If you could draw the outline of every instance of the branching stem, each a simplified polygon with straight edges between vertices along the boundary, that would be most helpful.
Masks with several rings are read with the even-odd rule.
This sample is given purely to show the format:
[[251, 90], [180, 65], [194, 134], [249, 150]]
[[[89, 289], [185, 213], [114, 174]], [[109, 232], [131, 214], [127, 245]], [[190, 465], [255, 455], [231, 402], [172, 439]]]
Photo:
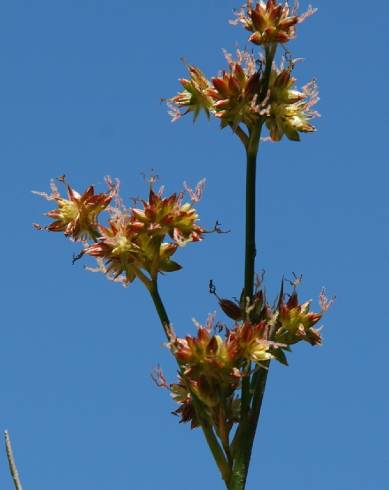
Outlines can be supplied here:
[[[230, 480], [231, 468], [227, 461], [227, 457], [218, 441], [213, 428], [204, 412], [201, 402], [191, 392], [193, 406], [207, 442], [212, 454], [221, 474], [222, 478], [226, 483]], [[172, 332], [168, 315], [158, 290], [157, 280], [155, 278], [148, 288], [166, 336], [169, 341], [172, 340]], [[180, 372], [182, 367], [179, 364]]]
[[[218, 440], [215, 431], [202, 403], [192, 394], [193, 405], [208, 444], [228, 490], [245, 490], [252, 448], [258, 423], [267, 377], [268, 364], [264, 368], [258, 369], [251, 379], [249, 373], [242, 381], [241, 419], [233, 443], [229, 445], [228, 440], [223, 440], [221, 445]], [[247, 302], [252, 300], [254, 289], [256, 246], [255, 239], [256, 217], [256, 177], [257, 159], [261, 133], [265, 118], [260, 118], [258, 125], [250, 128], [248, 134], [240, 127], [233, 129], [245, 147], [247, 160], [246, 185], [246, 203], [245, 214], [246, 218], [245, 239], [244, 297]], [[174, 337], [167, 313], [158, 291], [157, 278], [152, 278], [151, 281], [143, 281], [150, 293], [167, 338], [170, 342]], [[265, 48], [266, 61], [262, 79], [261, 89], [258, 98], [259, 103], [263, 102], [268, 95], [272, 66], [276, 50], [276, 43]], [[247, 366], [248, 373], [252, 370]]]

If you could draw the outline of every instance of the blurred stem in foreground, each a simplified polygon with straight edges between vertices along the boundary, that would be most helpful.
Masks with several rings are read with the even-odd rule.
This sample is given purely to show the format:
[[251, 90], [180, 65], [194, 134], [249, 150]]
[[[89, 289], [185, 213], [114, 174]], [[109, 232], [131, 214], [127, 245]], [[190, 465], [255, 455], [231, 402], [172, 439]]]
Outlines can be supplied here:
[[8, 431], [5, 431], [5, 444], [7, 457], [9, 465], [10, 472], [14, 483], [15, 489], [16, 490], [23, 490], [18, 470], [15, 461], [10, 438]]

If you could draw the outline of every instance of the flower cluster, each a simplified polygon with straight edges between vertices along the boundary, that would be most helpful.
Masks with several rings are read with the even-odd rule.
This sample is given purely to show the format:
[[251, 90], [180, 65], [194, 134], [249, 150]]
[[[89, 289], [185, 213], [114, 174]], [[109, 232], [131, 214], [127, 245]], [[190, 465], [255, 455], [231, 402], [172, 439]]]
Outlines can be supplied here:
[[275, 359], [287, 365], [286, 352], [290, 351], [290, 346], [303, 340], [313, 345], [320, 345], [322, 341], [319, 330], [314, 327], [331, 304], [322, 293], [320, 297], [321, 312], [310, 312], [310, 301], [300, 304], [295, 289], [285, 303], [282, 290], [277, 305], [272, 308], [266, 301], [264, 293], [261, 289], [254, 296], [251, 302], [244, 306], [237, 302], [225, 299], [219, 299], [219, 303], [225, 313], [234, 319], [241, 318], [230, 328], [220, 324], [214, 324], [213, 318], [204, 326], [198, 324], [197, 336], [173, 337], [168, 346], [181, 367], [178, 383], [169, 386], [173, 398], [180, 406], [174, 413], [181, 417], [181, 422], [191, 422], [192, 427], [198, 427], [199, 423], [193, 404], [193, 396], [202, 403], [208, 417], [219, 431], [222, 420], [224, 429], [230, 431], [234, 423], [239, 421], [239, 409], [240, 403], [239, 392], [243, 378], [251, 376], [257, 366], [265, 367], [268, 360]]
[[[236, 60], [230, 54], [225, 53], [229, 69], [221, 71], [216, 77], [208, 79], [198, 67], [186, 64], [189, 76], [179, 80], [184, 89], [173, 97], [166, 99], [169, 109], [169, 113], [174, 121], [189, 113], [194, 113], [194, 121], [203, 110], [208, 118], [212, 115], [220, 120], [222, 128], [229, 126], [237, 133], [245, 144], [251, 132], [265, 125], [269, 130], [271, 140], [280, 141], [284, 135], [290, 140], [299, 141], [301, 133], [314, 132], [315, 128], [309, 121], [319, 115], [312, 108], [319, 100], [317, 87], [314, 81], [307, 84], [299, 92], [295, 87], [296, 79], [291, 75], [296, 63], [290, 59], [288, 68], [284, 68], [285, 59], [281, 60], [279, 69], [276, 65], [275, 58], [277, 44], [286, 42], [294, 38], [296, 25], [315, 12], [311, 6], [304, 15], [297, 15], [297, 2], [292, 10], [286, 1], [282, 6], [275, 0], [270, 0], [266, 3], [248, 1], [243, 9], [236, 13], [237, 18], [235, 23], [242, 25], [252, 33], [249, 40], [265, 49], [260, 53], [257, 58], [250, 52], [237, 50]], [[245, 137], [244, 127], [249, 131]]]
[[[317, 86], [314, 81], [307, 84], [299, 91], [294, 88], [296, 79], [291, 75], [294, 65], [293, 61], [287, 69], [282, 66], [279, 70], [274, 66], [267, 80], [263, 72], [256, 69], [256, 62], [252, 54], [238, 50], [236, 60], [226, 53], [226, 57], [229, 67], [228, 71], [224, 71], [209, 81], [205, 77], [200, 70], [188, 64], [190, 79], [180, 80], [185, 90], [168, 100], [173, 122], [192, 111], [195, 117], [203, 110], [207, 115], [211, 114], [221, 121], [221, 127], [231, 126], [235, 131], [241, 123], [251, 130], [265, 123], [269, 130], [272, 141], [279, 141], [285, 134], [290, 140], [299, 141], [299, 133], [315, 131], [315, 127], [308, 122], [313, 118], [320, 115], [311, 108], [319, 101]], [[198, 83], [199, 73], [201, 73], [202, 84]], [[194, 96], [194, 87], [196, 87], [196, 96]]]
[[115, 279], [122, 275], [124, 283], [132, 282], [135, 278], [140, 276], [144, 270], [153, 278], [160, 272], [172, 272], [182, 268], [179, 264], [171, 260], [171, 256], [176, 252], [178, 244], [172, 243], [161, 243], [160, 239], [156, 239], [144, 233], [137, 222], [130, 216], [123, 214], [109, 221], [109, 227], [99, 226], [100, 237], [96, 243], [89, 246], [84, 250], [84, 254], [103, 259], [106, 266], [106, 272]]
[[312, 106], [316, 104], [319, 99], [317, 86], [315, 81], [312, 81], [303, 87], [302, 91], [298, 91], [293, 88], [295, 83], [295, 78], [291, 76], [291, 69], [282, 68], [281, 70], [273, 69], [270, 75], [268, 113], [265, 121], [273, 141], [279, 141], [285, 133], [289, 140], [300, 141], [300, 133], [314, 132], [316, 128], [308, 122], [313, 118], [319, 116], [318, 112], [312, 110]]
[[174, 194], [165, 199], [156, 193], [151, 188], [148, 201], [142, 201], [143, 209], [132, 209], [132, 214], [141, 230], [148, 235], [154, 237], [161, 237], [168, 235], [178, 244], [183, 244], [193, 241], [198, 241], [202, 239], [203, 229], [195, 223], [199, 220], [195, 209], [188, 203], [182, 204], [182, 194], [178, 195]]
[[224, 339], [220, 334], [213, 332], [212, 322], [208, 322], [207, 326], [198, 325], [197, 337], [174, 338], [169, 344], [169, 348], [182, 368], [178, 383], [170, 385], [170, 390], [173, 398], [180, 406], [174, 413], [181, 416], [181, 422], [191, 422], [192, 428], [200, 425], [193, 405], [194, 399], [200, 401], [205, 410], [207, 417], [212, 421], [219, 436], [227, 437], [234, 423], [239, 421], [239, 414], [240, 400], [236, 395], [243, 377], [248, 375], [248, 365], [252, 362], [257, 364], [270, 360], [273, 356], [268, 350], [277, 344], [265, 340], [264, 336], [266, 329], [265, 324], [252, 325], [247, 322], [237, 325], [231, 330], [225, 329]]
[[314, 327], [320, 320], [324, 312], [326, 312], [332, 303], [332, 300], [327, 300], [322, 291], [320, 298], [321, 312], [315, 313], [310, 311], [311, 300], [299, 305], [297, 292], [294, 290], [286, 304], [282, 298], [278, 307], [277, 323], [277, 327], [275, 331], [275, 340], [288, 345], [292, 345], [301, 341], [305, 341], [314, 346], [322, 344], [322, 339], [320, 334], [320, 330]]
[[221, 120], [221, 126], [224, 127], [230, 125], [235, 129], [239, 124], [244, 123], [247, 127], [251, 127], [257, 124], [260, 111], [260, 106], [258, 102], [261, 86], [260, 81], [260, 76], [255, 67], [255, 60], [249, 53], [237, 50], [237, 60], [233, 60], [229, 54], [225, 54], [229, 65], [229, 71], [221, 73], [219, 77], [212, 78], [213, 89], [208, 89], [207, 93], [212, 97], [214, 115]]
[[106, 193], [94, 194], [94, 187], [90, 185], [82, 195], [66, 184], [67, 190], [67, 198], [61, 197], [56, 184], [53, 180], [51, 183], [51, 194], [36, 192], [35, 193], [51, 201], [55, 201], [58, 207], [47, 213], [48, 217], [55, 220], [44, 228], [49, 231], [62, 232], [68, 237], [74, 241], [85, 241], [89, 239], [95, 239], [97, 235], [98, 219], [99, 214], [107, 208], [111, 201], [114, 193], [112, 188]]
[[[100, 266], [98, 270], [103, 271], [109, 278], [128, 284], [138, 277], [146, 283], [155, 279], [159, 273], [178, 271], [182, 267], [171, 258], [179, 247], [188, 243], [202, 240], [204, 231], [197, 223], [199, 217], [192, 204], [200, 197], [203, 181], [194, 191], [188, 189], [192, 202], [183, 202], [184, 193], [174, 194], [164, 199], [161, 192], [155, 192], [151, 186], [148, 200], [141, 200], [141, 208], [126, 208], [118, 195], [118, 186], [107, 180], [109, 192], [95, 195], [92, 185], [81, 195], [67, 185], [68, 199], [61, 197], [56, 185], [52, 181], [52, 194], [38, 193], [47, 199], [56, 201], [58, 208], [47, 213], [48, 217], [53, 218], [54, 222], [44, 228], [48, 231], [60, 231], [75, 241], [84, 241], [84, 249], [80, 255], [88, 255], [98, 259]], [[98, 222], [98, 217], [105, 209], [108, 213], [108, 222], [105, 226]], [[108, 206], [115, 197], [116, 206]]]
[[291, 9], [286, 1], [282, 4], [278, 4], [277, 0], [268, 0], [266, 3], [262, 1], [256, 2], [254, 7], [253, 2], [249, 0], [243, 8], [236, 12], [236, 19], [230, 23], [235, 24], [240, 24], [247, 30], [252, 33], [248, 40], [257, 45], [262, 45], [266, 46], [275, 43], [285, 43], [295, 38], [296, 25], [315, 13], [317, 9], [313, 9], [310, 5], [308, 11], [301, 15], [297, 15], [298, 7], [298, 2], [296, 1], [293, 9]]
[[[183, 86], [184, 90], [173, 97], [167, 100], [170, 110], [170, 114], [172, 117], [172, 122], [178, 119], [183, 115], [193, 112], [195, 122], [199, 115], [202, 109], [209, 119], [212, 101], [207, 92], [211, 85], [203, 73], [199, 68], [192, 65], [186, 64], [189, 75], [189, 79], [179, 78], [179, 83]], [[184, 112], [179, 111], [183, 108]]]

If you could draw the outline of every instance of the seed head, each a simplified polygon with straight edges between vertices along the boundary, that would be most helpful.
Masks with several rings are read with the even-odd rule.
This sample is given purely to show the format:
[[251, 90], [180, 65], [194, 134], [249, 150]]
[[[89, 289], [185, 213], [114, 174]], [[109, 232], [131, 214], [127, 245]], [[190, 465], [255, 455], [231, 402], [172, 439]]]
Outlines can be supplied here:
[[170, 111], [169, 113], [172, 118], [172, 122], [189, 113], [193, 112], [195, 122], [199, 115], [202, 110], [203, 110], [209, 118], [212, 101], [207, 94], [207, 89], [211, 87], [210, 83], [201, 70], [197, 67], [192, 65], [186, 64], [186, 67], [190, 76], [189, 79], [180, 78], [179, 82], [183, 86], [184, 90], [173, 97], [168, 99], [162, 99], [167, 101]]
[[298, 5], [297, 0], [292, 10], [286, 1], [282, 4], [278, 4], [277, 0], [260, 1], [255, 2], [255, 6], [253, 6], [253, 2], [248, 0], [242, 9], [236, 12], [236, 19], [230, 22], [235, 25], [240, 24], [247, 30], [252, 33], [249, 38], [250, 41], [257, 45], [267, 46], [276, 43], [285, 43], [296, 37], [296, 25], [302, 22], [308, 17], [314, 14], [317, 10], [309, 6], [308, 11], [301, 15], [297, 15]]
[[98, 219], [98, 215], [108, 206], [112, 199], [113, 195], [113, 191], [106, 193], [94, 194], [94, 187], [90, 185], [82, 195], [73, 189], [70, 185], [66, 185], [67, 189], [67, 198], [62, 198], [54, 181], [51, 184], [52, 194], [33, 192], [49, 200], [54, 200], [57, 204], [58, 208], [48, 212], [47, 216], [55, 220], [44, 228], [49, 231], [62, 232], [68, 237], [75, 241], [85, 241], [89, 239], [95, 239], [97, 235]]
[[289, 140], [300, 141], [300, 133], [313, 132], [317, 130], [309, 121], [313, 118], [320, 115], [311, 108], [319, 101], [317, 83], [313, 81], [303, 87], [301, 92], [293, 89], [296, 79], [291, 76], [291, 70], [283, 68], [279, 69], [274, 68], [271, 74], [268, 101], [268, 110], [266, 120], [266, 124], [270, 132], [271, 139], [274, 141], [280, 141], [285, 134]]
[[322, 317], [323, 311], [318, 313], [310, 312], [311, 300], [299, 305], [297, 292], [295, 290], [286, 304], [281, 300], [279, 307], [279, 313], [278, 320], [280, 325], [275, 334], [276, 341], [290, 345], [303, 340], [313, 345], [320, 345], [322, 341], [319, 330], [314, 327]]
[[224, 71], [217, 77], [212, 78], [213, 87], [207, 90], [207, 94], [211, 97], [213, 101], [212, 110], [215, 116], [221, 120], [222, 128], [231, 125], [235, 130], [239, 124], [243, 123], [249, 128], [258, 124], [260, 115], [260, 110], [257, 103], [261, 87], [261, 78], [260, 73], [256, 71], [254, 57], [248, 52], [237, 50], [237, 59], [233, 60], [230, 54], [226, 53], [226, 58], [229, 65], [229, 71]]
[[170, 272], [178, 270], [182, 267], [170, 258], [176, 252], [177, 245], [170, 243], [163, 243], [159, 240], [153, 240], [153, 237], [148, 235], [143, 232], [143, 226], [132, 217], [125, 214], [122, 214], [111, 220], [108, 227], [99, 226], [100, 237], [96, 243], [86, 247], [84, 253], [91, 256], [101, 258], [105, 261], [107, 273], [113, 275], [114, 279], [122, 275], [125, 283], [133, 282], [136, 277], [141, 273], [147, 271], [153, 278], [160, 272]]
[[196, 224], [199, 218], [197, 213], [190, 203], [186, 203], [182, 204], [183, 194], [173, 194], [167, 198], [164, 198], [150, 189], [149, 197], [149, 201], [141, 201], [143, 205], [143, 209], [132, 209], [132, 215], [140, 230], [149, 236], [158, 237], [170, 236], [177, 245], [181, 246], [189, 242], [201, 240], [204, 230]]

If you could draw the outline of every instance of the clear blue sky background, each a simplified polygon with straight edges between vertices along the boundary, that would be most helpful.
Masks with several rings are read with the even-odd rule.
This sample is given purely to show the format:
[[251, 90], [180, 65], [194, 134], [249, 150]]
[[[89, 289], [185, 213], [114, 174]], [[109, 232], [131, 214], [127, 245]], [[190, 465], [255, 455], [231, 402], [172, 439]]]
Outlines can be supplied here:
[[[35, 232], [31, 227], [51, 205], [29, 193], [31, 189], [47, 190], [49, 179], [65, 173], [75, 188], [84, 189], [90, 182], [100, 186], [106, 173], [122, 179], [124, 196], [141, 195], [146, 190], [141, 173], [155, 169], [169, 192], [180, 188], [183, 180], [194, 183], [206, 176], [207, 190], [200, 206], [202, 223], [210, 227], [218, 218], [232, 233], [213, 237], [178, 252], [185, 269], [163, 280], [161, 288], [176, 329], [182, 334], [192, 331], [191, 317], [203, 320], [216, 306], [206, 287], [212, 277], [224, 296], [238, 295], [242, 284], [244, 163], [241, 145], [229, 132], [203, 120], [194, 126], [189, 118], [172, 125], [159, 98], [174, 95], [183, 72], [182, 56], [212, 75], [225, 66], [221, 50], [246, 45], [246, 32], [227, 23], [240, 0], [133, 2], [129, 0], [4, 0], [0, 6], [0, 159], [2, 167], [2, 239], [0, 428], [10, 430], [25, 489], [80, 490], [223, 489], [199, 431], [191, 431], [169, 414], [175, 407], [168, 394], [152, 385], [150, 370], [160, 362], [171, 378], [176, 368], [163, 345], [163, 335], [149, 299], [139, 283], [125, 289], [70, 263], [74, 247], [61, 236]], [[387, 347], [389, 339], [387, 307], [389, 251], [388, 156], [388, 3], [383, 2], [316, 0], [320, 12], [300, 27], [298, 39], [291, 45], [294, 55], [307, 58], [296, 70], [301, 84], [316, 76], [321, 90], [319, 132], [304, 137], [302, 143], [265, 144], [261, 156], [258, 189], [258, 269], [265, 268], [269, 295], [276, 293], [282, 274], [304, 273], [302, 296], [316, 299], [322, 285], [338, 300], [324, 321], [325, 347], [298, 346], [290, 358], [290, 367], [272, 366], [260, 429], [255, 445], [248, 489], [383, 490], [389, 488]], [[11, 489], [3, 450], [0, 456], [0, 487]]]

